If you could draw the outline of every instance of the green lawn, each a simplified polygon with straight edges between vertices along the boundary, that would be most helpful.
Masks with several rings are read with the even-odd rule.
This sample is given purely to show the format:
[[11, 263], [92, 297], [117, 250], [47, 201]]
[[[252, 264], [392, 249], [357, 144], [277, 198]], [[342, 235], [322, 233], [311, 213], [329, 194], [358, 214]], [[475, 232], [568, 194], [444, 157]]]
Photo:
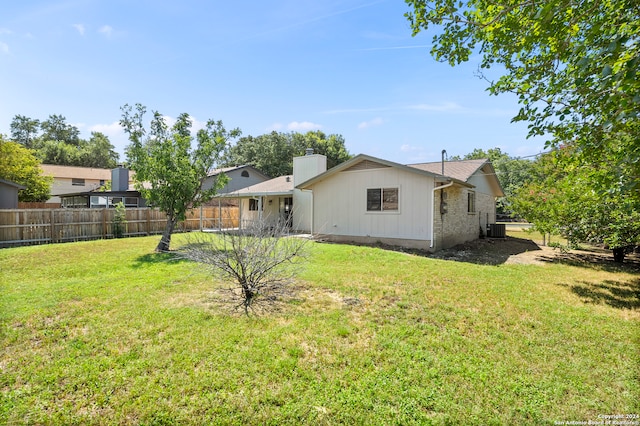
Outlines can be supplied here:
[[640, 273], [559, 264], [490, 266], [438, 260], [374, 248], [329, 244], [310, 244], [311, 259], [297, 285], [299, 293], [278, 311], [255, 319], [234, 314], [211, 298], [216, 285], [196, 264], [152, 253], [159, 237], [151, 237], [4, 249], [0, 251], [0, 424], [209, 424], [399, 424], [552, 424], [563, 421], [597, 421], [599, 415], [640, 413]]

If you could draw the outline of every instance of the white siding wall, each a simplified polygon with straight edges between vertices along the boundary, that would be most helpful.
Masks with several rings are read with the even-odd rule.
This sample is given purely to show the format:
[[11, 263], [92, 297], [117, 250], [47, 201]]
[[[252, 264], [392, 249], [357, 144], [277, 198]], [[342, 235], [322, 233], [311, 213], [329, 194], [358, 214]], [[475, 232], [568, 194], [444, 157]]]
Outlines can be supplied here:
[[312, 220], [312, 195], [310, 191], [294, 189], [293, 194], [293, 215], [292, 226], [296, 231], [303, 232], [311, 232]]
[[[328, 235], [417, 240], [429, 240], [432, 214], [430, 203], [431, 192], [433, 188], [433, 179], [395, 168], [378, 169], [342, 172], [325, 181], [319, 182], [313, 186], [313, 229], [314, 233]], [[366, 212], [367, 188], [399, 188], [399, 212]]]

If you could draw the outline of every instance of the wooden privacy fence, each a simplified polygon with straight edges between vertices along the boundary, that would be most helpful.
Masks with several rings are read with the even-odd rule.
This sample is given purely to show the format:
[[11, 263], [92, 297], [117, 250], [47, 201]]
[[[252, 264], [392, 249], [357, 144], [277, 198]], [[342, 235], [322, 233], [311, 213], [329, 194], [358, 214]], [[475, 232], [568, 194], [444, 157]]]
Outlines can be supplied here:
[[[96, 239], [113, 238], [115, 209], [79, 209], [65, 208], [59, 209], [0, 210], [0, 248], [25, 245], [55, 243]], [[203, 207], [188, 211], [186, 220], [177, 224], [176, 232], [209, 229], [238, 228], [239, 212], [238, 207]], [[158, 210], [149, 208], [126, 208], [123, 236], [135, 236], [161, 234], [166, 227], [166, 215]]]

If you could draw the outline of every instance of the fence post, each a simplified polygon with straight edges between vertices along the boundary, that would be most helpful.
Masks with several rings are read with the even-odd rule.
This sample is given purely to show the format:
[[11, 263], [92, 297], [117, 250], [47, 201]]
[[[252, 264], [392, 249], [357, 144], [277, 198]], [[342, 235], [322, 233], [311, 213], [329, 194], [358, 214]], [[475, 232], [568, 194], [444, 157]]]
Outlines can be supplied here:
[[147, 221], [146, 226], [147, 235], [150, 235], [151, 233], [151, 208], [148, 207], [146, 211], [146, 217]]
[[107, 234], [106, 215], [106, 209], [103, 209], [102, 212], [102, 239], [106, 239]]
[[55, 216], [55, 211], [52, 209], [50, 212], [49, 218], [50, 220], [50, 225], [51, 243], [55, 243], [56, 242], [55, 237], [55, 220], [54, 222]]

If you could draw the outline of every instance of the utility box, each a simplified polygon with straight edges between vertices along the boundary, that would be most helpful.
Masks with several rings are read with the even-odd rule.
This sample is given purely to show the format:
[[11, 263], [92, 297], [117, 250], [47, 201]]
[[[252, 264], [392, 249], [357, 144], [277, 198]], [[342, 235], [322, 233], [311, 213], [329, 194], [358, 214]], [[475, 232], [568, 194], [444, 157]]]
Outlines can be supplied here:
[[489, 228], [488, 236], [492, 238], [506, 238], [506, 225], [504, 224], [491, 224], [490, 223]]

